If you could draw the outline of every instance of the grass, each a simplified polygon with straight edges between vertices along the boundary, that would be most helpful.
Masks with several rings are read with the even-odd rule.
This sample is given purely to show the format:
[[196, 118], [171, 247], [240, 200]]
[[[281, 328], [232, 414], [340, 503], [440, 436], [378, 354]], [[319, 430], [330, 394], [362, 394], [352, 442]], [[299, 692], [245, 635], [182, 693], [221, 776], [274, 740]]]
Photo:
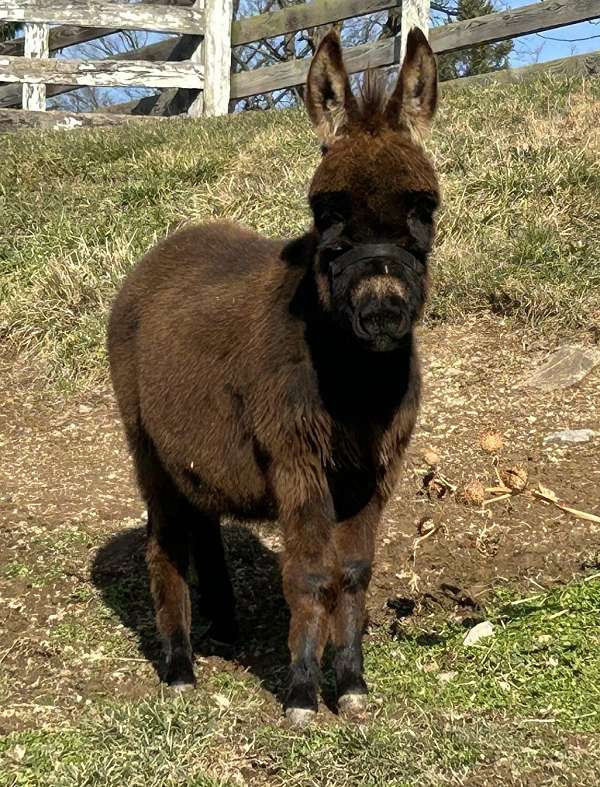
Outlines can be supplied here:
[[[361, 726], [326, 718], [308, 732], [294, 732], [275, 719], [256, 680], [222, 673], [210, 676], [195, 693], [179, 700], [164, 694], [138, 701], [108, 701], [85, 705], [76, 722], [10, 734], [0, 744], [0, 772], [3, 785], [80, 787], [88, 785], [161, 787], [171, 785], [327, 785], [332, 787], [451, 784], [486, 784], [485, 776], [503, 784], [592, 784], [600, 762], [597, 734], [600, 730], [600, 665], [595, 657], [600, 643], [596, 620], [600, 606], [600, 583], [597, 577], [527, 599], [498, 598], [488, 616], [496, 623], [496, 635], [467, 650], [462, 644], [464, 628], [445, 625], [432, 646], [408, 628], [401, 642], [369, 644], [366, 667], [373, 687], [373, 716]], [[452, 680], [441, 682], [438, 677], [449, 667], [456, 673]]]
[[[41, 377], [72, 386], [87, 387], [105, 380], [104, 324], [109, 305], [126, 271], [173, 223], [230, 217], [271, 236], [291, 236], [304, 230], [310, 222], [305, 198], [308, 182], [319, 158], [318, 148], [302, 111], [284, 111], [191, 122], [174, 121], [154, 126], [63, 132], [31, 132], [3, 137], [3, 166], [0, 172], [0, 336], [15, 349], [29, 354]], [[444, 97], [430, 146], [440, 172], [444, 193], [435, 258], [435, 286], [428, 315], [429, 320], [455, 320], [490, 310], [545, 330], [598, 329], [600, 270], [600, 136], [596, 120], [600, 106], [600, 80], [544, 78], [525, 85], [478, 87]]]
[[[600, 576], [597, 572], [572, 583], [519, 598], [507, 587], [486, 604], [485, 619], [494, 623], [494, 635], [468, 648], [464, 646], [465, 626], [448, 622], [446, 614], [399, 621], [393, 639], [382, 629], [375, 629], [366, 645], [366, 673], [372, 689], [370, 718], [359, 724], [343, 722], [322, 708], [317, 725], [304, 733], [285, 727], [279, 705], [251, 672], [229, 671], [222, 664], [200, 659], [198, 690], [179, 699], [158, 688], [150, 665], [141, 655], [135, 636], [117, 622], [124, 606], [135, 615], [143, 608], [148, 615], [146, 577], [135, 571], [100, 592], [90, 585], [82, 595], [79, 583], [70, 594], [52, 567], [72, 557], [73, 541], [61, 537], [40, 547], [47, 560], [33, 562], [18, 602], [39, 609], [34, 596], [52, 600], [54, 622], [48, 640], [38, 643], [17, 676], [28, 690], [26, 705], [11, 679], [3, 683], [0, 700], [6, 714], [11, 708], [32, 718], [25, 728], [0, 738], [0, 786], [5, 787], [83, 787], [87, 785], [146, 787], [208, 787], [246, 785], [340, 787], [425, 787], [448, 784], [594, 785], [600, 764], [600, 673], [599, 648]], [[40, 695], [27, 671], [37, 658], [47, 689]], [[105, 532], [87, 537], [86, 544], [105, 539]], [[97, 679], [102, 672], [102, 691], [85, 681]], [[52, 654], [50, 660], [37, 656], [42, 650]]]

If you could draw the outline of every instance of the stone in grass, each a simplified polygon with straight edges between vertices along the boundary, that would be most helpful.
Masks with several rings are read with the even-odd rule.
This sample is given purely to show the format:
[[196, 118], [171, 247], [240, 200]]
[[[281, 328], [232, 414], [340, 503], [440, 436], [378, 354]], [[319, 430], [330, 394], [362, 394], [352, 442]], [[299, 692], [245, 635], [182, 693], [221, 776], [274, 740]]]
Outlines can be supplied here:
[[494, 628], [492, 623], [488, 621], [484, 621], [479, 623], [469, 630], [465, 636], [462, 644], [466, 647], [474, 645], [480, 640], [487, 637], [493, 636], [494, 632]]
[[569, 387], [581, 381], [594, 367], [600, 363], [600, 351], [594, 348], [577, 345], [564, 345], [549, 356], [541, 366], [522, 382], [519, 387], [536, 388], [546, 391]]
[[587, 442], [596, 436], [598, 433], [591, 429], [565, 429], [550, 434], [544, 437], [544, 443], [580, 443]]

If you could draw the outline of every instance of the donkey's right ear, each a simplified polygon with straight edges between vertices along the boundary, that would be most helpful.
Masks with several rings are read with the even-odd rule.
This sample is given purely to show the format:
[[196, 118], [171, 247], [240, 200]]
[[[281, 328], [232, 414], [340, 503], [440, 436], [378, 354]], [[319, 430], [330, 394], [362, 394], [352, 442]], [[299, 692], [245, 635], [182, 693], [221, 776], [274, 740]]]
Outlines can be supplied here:
[[357, 114], [357, 103], [352, 93], [347, 73], [343, 62], [342, 51], [338, 33], [332, 29], [322, 40], [314, 56], [308, 73], [305, 103], [311, 120], [323, 145], [329, 144], [337, 137], [341, 135]]

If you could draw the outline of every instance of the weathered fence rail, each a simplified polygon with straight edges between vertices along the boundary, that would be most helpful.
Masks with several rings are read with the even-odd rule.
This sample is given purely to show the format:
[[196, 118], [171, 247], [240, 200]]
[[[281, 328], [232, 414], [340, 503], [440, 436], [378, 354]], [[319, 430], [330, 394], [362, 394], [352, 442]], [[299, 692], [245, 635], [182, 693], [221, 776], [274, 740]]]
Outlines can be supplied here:
[[[185, 104], [188, 114], [224, 114], [231, 100], [293, 87], [304, 83], [311, 59], [297, 59], [231, 75], [231, 48], [397, 7], [401, 16], [401, 35], [346, 49], [346, 62], [351, 73], [400, 63], [402, 56], [404, 34], [415, 24], [427, 31], [430, 0], [319, 0], [231, 22], [232, 0], [175, 0], [175, 5], [166, 0], [128, 4], [103, 0], [0, 0], [0, 21], [25, 22], [25, 39], [0, 43], [0, 82], [10, 83], [0, 86], [0, 109], [22, 105], [27, 110], [44, 110], [46, 91], [52, 95], [82, 86], [147, 86], [167, 91], [192, 91]], [[432, 49], [438, 54], [600, 18], [600, 0], [544, 0], [522, 7], [428, 29]], [[87, 61], [50, 57], [51, 52], [125, 29], [175, 33], [179, 36], [104, 60]], [[471, 78], [470, 82], [486, 82], [492, 79], [518, 81], [545, 69], [562, 73], [598, 73], [600, 52]], [[120, 105], [122, 112], [133, 113], [170, 104], [144, 99]], [[32, 113], [20, 125], [28, 126], [36, 122]], [[0, 129], [10, 121], [0, 115]], [[454, 85], [468, 80], [455, 80]]]
[[11, 22], [29, 22], [79, 25], [84, 26], [92, 20], [95, 28], [111, 28], [156, 31], [156, 32], [202, 34], [204, 30], [204, 11], [196, 7], [185, 8], [175, 6], [104, 2], [103, 0], [3, 0], [0, 9], [3, 20]]

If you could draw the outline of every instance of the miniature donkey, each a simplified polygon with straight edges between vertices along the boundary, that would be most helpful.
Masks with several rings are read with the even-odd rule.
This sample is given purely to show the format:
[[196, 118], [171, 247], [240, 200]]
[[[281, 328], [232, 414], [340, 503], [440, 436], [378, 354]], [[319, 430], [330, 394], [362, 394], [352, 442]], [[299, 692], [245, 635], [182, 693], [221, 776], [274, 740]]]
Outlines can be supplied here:
[[237, 638], [234, 600], [221, 541], [220, 516], [279, 519], [285, 543], [282, 564], [283, 591], [290, 610], [289, 645], [291, 664], [285, 711], [293, 724], [304, 724], [316, 711], [320, 661], [326, 644], [331, 640], [340, 712], [354, 715], [366, 701], [361, 642], [365, 623], [365, 596], [371, 575], [377, 525], [397, 479], [401, 459], [414, 427], [419, 399], [420, 377], [413, 328], [423, 309], [428, 286], [427, 261], [434, 235], [434, 214], [439, 198], [438, 181], [420, 140], [435, 111], [438, 90], [435, 59], [424, 35], [416, 28], [408, 36], [406, 58], [391, 96], [372, 80], [357, 100], [350, 88], [337, 32], [328, 33], [317, 50], [308, 75], [306, 105], [324, 152], [310, 185], [311, 229], [292, 241], [270, 240], [225, 220], [174, 232], [152, 249], [129, 275], [112, 309], [108, 339], [112, 380], [148, 514], [147, 562], [158, 627], [166, 653], [166, 683], [181, 689], [194, 684], [190, 637], [191, 603], [186, 574], [193, 559], [215, 639], [228, 642]]

